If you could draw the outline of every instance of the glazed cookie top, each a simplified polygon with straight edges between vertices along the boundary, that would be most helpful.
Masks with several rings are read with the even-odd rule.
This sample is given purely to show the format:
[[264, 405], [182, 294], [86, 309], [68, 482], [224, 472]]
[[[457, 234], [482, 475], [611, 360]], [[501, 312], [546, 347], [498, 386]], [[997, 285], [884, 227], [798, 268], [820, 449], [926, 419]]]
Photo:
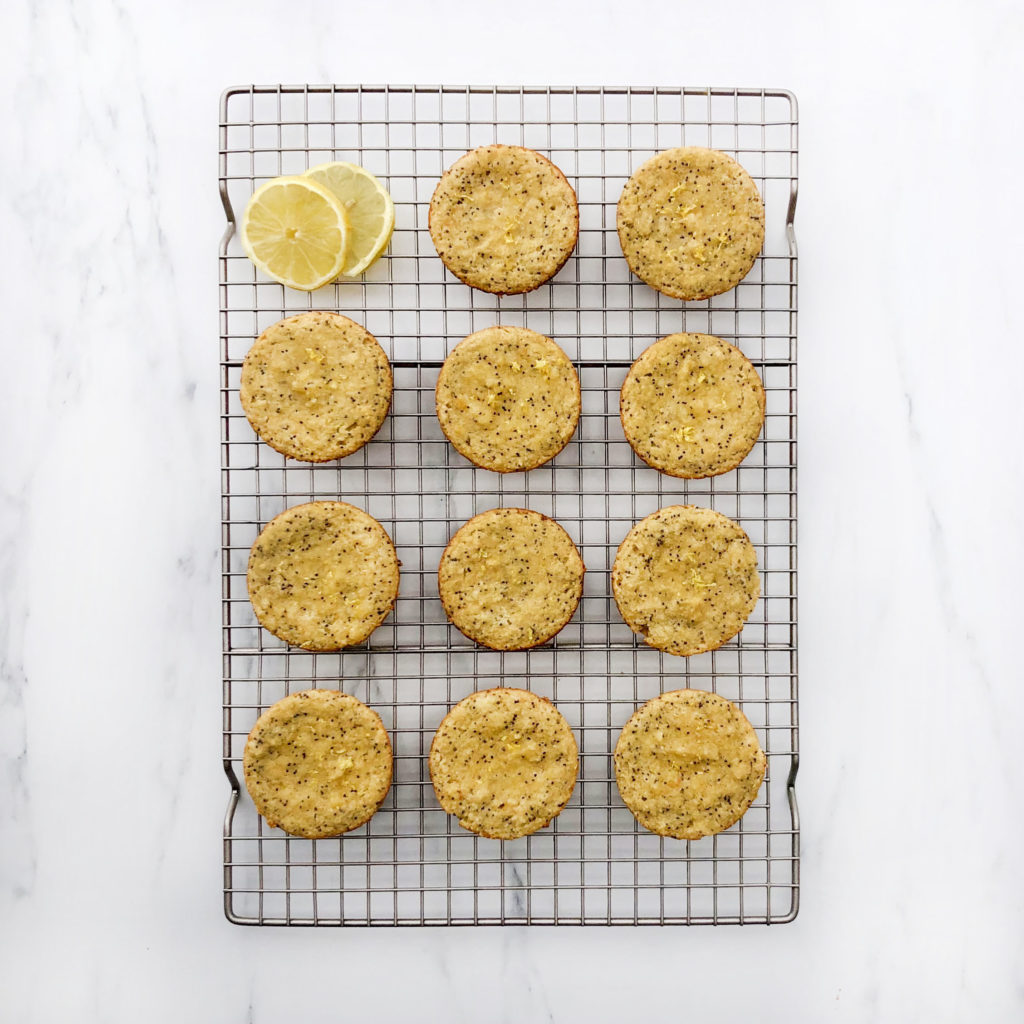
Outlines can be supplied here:
[[393, 544], [383, 527], [369, 514], [345, 502], [319, 501], [292, 507], [270, 521], [253, 544], [248, 562], [247, 582], [251, 602], [260, 624], [280, 639], [308, 650], [332, 651], [364, 642], [392, 609], [399, 589], [399, 564]]
[[532, 469], [548, 461], [562, 450], [577, 428], [581, 406], [580, 382], [574, 367], [560, 347], [548, 337], [526, 328], [497, 326], [474, 332], [456, 346], [442, 365], [436, 388], [436, 409], [441, 428], [458, 452], [482, 468], [503, 472]]
[[669, 296], [686, 300], [704, 299], [732, 289], [748, 274], [764, 244], [764, 208], [756, 186], [747, 171], [734, 159], [719, 151], [698, 147], [683, 147], [660, 152], [640, 166], [626, 183], [617, 206], [617, 227], [622, 251], [632, 272], [653, 288]]
[[462, 828], [489, 838], [512, 839], [529, 835], [550, 822], [565, 806], [573, 791], [578, 771], [578, 749], [572, 730], [557, 708], [547, 700], [523, 689], [499, 688], [474, 693], [454, 706], [437, 729], [429, 754], [430, 776], [438, 799], [445, 811], [457, 817]]
[[739, 349], [712, 335], [679, 333], [657, 340], [634, 362], [621, 389], [620, 414], [625, 436], [638, 455], [648, 464], [674, 477], [697, 478], [720, 474], [735, 468], [747, 456], [759, 436], [764, 421], [765, 391], [756, 370]]
[[766, 760], [753, 727], [739, 708], [729, 700], [708, 691], [678, 690], [657, 696], [637, 710], [624, 727], [614, 750], [615, 775], [621, 797], [642, 826], [660, 835], [691, 840], [723, 831], [741, 818], [756, 797], [765, 775]]
[[533, 511], [516, 508], [500, 508], [473, 517], [455, 533], [442, 555], [438, 572], [440, 596], [447, 616], [467, 637], [496, 650], [518, 650], [542, 644], [557, 634], [572, 617], [582, 594], [585, 568], [581, 557], [571, 538], [557, 522]]
[[491, 293], [513, 294], [531, 291], [550, 279], [563, 266], [577, 243], [579, 218], [576, 195], [561, 171], [538, 152], [518, 146], [486, 145], [466, 153], [444, 173], [435, 190], [429, 208], [429, 232], [439, 256], [451, 272], [468, 285]]
[[275, 323], [260, 335], [245, 357], [241, 374], [240, 401], [252, 427], [267, 444], [288, 457], [309, 462], [323, 462], [351, 454], [367, 443], [383, 424], [392, 398], [393, 381], [389, 360], [372, 334], [351, 319], [335, 313], [314, 311], [299, 314]]
[[641, 634], [648, 645], [678, 655], [693, 655], [718, 648], [739, 632], [756, 605], [760, 592], [756, 553], [746, 533], [732, 519], [710, 509], [679, 505], [662, 508], [636, 524], [620, 545], [612, 569], [613, 594], [622, 617], [634, 632]]
[[304, 838], [322, 838], [338, 835], [361, 826], [376, 812], [391, 786], [393, 760], [392, 749], [380, 717], [354, 697], [332, 690], [311, 690], [288, 696], [261, 714], [247, 740], [243, 757], [244, 781], [258, 811], [270, 826]]

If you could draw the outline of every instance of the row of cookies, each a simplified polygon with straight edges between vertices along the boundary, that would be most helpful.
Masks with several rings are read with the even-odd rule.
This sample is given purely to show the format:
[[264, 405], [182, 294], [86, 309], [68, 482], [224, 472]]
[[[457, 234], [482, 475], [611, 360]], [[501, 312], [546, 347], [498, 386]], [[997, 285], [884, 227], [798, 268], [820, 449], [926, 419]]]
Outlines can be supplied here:
[[[551, 702], [526, 690], [504, 686], [471, 694], [449, 710], [432, 739], [428, 760], [431, 781], [439, 804], [467, 830], [487, 838], [507, 840], [528, 836], [546, 825], [564, 809], [574, 791], [579, 769], [578, 745], [568, 722]], [[261, 714], [246, 741], [243, 758], [244, 780], [256, 808], [269, 825], [303, 838], [328, 838], [363, 826], [382, 805], [392, 782], [394, 752], [379, 715], [352, 696], [337, 691], [318, 689], [292, 694]], [[678, 690], [651, 699], [634, 713], [621, 731], [613, 753], [614, 774], [622, 800], [642, 826], [659, 835], [690, 841], [720, 832], [737, 822], [755, 799], [765, 775], [765, 757], [752, 726], [737, 706], [719, 695], [699, 690]]]
[[[700, 147], [682, 147], [658, 153], [637, 169], [623, 189], [617, 205], [616, 223], [622, 252], [631, 270], [649, 285], [667, 295], [686, 300], [709, 298], [733, 287], [750, 271], [764, 241], [764, 207], [754, 182], [742, 166], [724, 153]], [[441, 259], [453, 274], [469, 286], [502, 296], [532, 291], [558, 273], [577, 245], [580, 219], [577, 196], [562, 171], [543, 155], [524, 147], [494, 144], [469, 151], [445, 172], [435, 188], [429, 207], [429, 234]], [[385, 187], [365, 168], [346, 162], [332, 162], [308, 169], [302, 176], [286, 175], [265, 182], [252, 194], [238, 225], [244, 251], [259, 269], [281, 283], [305, 291], [314, 290], [342, 275], [356, 277], [374, 263], [389, 242], [394, 224], [394, 205]]]
[[[268, 522], [252, 546], [247, 567], [247, 588], [256, 617], [263, 627], [284, 641], [310, 651], [334, 651], [365, 642], [391, 611], [399, 597], [400, 563], [394, 544], [382, 525], [366, 512], [344, 501], [315, 501], [291, 507]], [[760, 598], [760, 580], [755, 549], [743, 529], [726, 516], [707, 508], [680, 505], [663, 507], [633, 526], [618, 548], [611, 574], [612, 593], [625, 623], [653, 647], [682, 657], [714, 650], [739, 633]], [[438, 572], [438, 593], [448, 619], [468, 638], [494, 650], [523, 650], [548, 642], [569, 622], [582, 596], [585, 567], [577, 547], [561, 525], [538, 512], [519, 508], [498, 508], [476, 515], [456, 531], [441, 555]]]
[[[735, 287], [748, 274], [764, 244], [764, 206], [754, 181], [738, 162], [722, 152], [701, 147], [682, 147], [660, 152], [640, 166], [625, 184], [617, 205], [616, 224], [622, 252], [633, 274], [665, 295], [685, 300], [706, 299]], [[534, 290], [561, 270], [577, 244], [580, 214], [576, 195], [560, 168], [542, 155], [524, 147], [495, 144], [480, 147], [465, 154], [445, 172], [434, 191], [429, 208], [429, 232], [438, 255], [451, 272], [468, 286], [496, 294], [517, 294]]]
[[[332, 312], [308, 312], [289, 317], [268, 327], [253, 344], [242, 363], [240, 402], [255, 432], [274, 449], [291, 458], [318, 463], [350, 455], [368, 442], [382, 426], [392, 401], [393, 379], [390, 363], [372, 333], [348, 318]], [[440, 426], [455, 449], [479, 467], [500, 472], [528, 470], [548, 462], [564, 448], [576, 430], [581, 412], [581, 383], [572, 362], [552, 339], [523, 327], [494, 326], [473, 333], [458, 343], [443, 363], [436, 383], [435, 404]], [[626, 440], [646, 463], [670, 475], [689, 479], [717, 475], [735, 468], [749, 454], [763, 427], [766, 395], [757, 371], [740, 350], [719, 338], [704, 334], [676, 333], [652, 343], [631, 366], [620, 391], [620, 416]]]

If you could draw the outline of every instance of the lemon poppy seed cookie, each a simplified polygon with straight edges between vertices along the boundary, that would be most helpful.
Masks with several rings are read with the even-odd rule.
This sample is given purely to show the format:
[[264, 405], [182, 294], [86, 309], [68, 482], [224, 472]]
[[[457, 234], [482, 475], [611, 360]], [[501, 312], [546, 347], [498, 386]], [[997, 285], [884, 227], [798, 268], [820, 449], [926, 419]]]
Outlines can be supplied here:
[[578, 772], [578, 746], [568, 722], [550, 701], [522, 689], [500, 688], [476, 692], [458, 703], [441, 722], [431, 745], [429, 759], [430, 777], [442, 809], [458, 818], [461, 827], [487, 838], [514, 839], [536, 832], [560, 813], [572, 795]]
[[448, 269], [467, 285], [495, 294], [514, 294], [532, 291], [555, 275], [567, 260], [577, 243], [579, 220], [577, 197], [561, 170], [534, 150], [517, 146], [487, 145], [468, 152], [445, 172], [434, 191], [429, 208], [429, 231], [436, 250]]
[[388, 358], [372, 334], [349, 318], [330, 312], [305, 312], [277, 322], [262, 333], [246, 355], [241, 374], [240, 399], [247, 418], [258, 435], [274, 449], [291, 458], [311, 462], [323, 462], [351, 454], [367, 443], [383, 424], [392, 399], [393, 381]]
[[246, 786], [258, 812], [271, 827], [278, 827], [295, 836], [314, 839], [340, 835], [366, 823], [384, 801], [392, 782], [393, 758], [391, 744], [379, 716], [355, 698], [337, 691], [313, 690], [293, 694], [276, 703], [259, 717], [246, 742], [242, 761]]
[[620, 614], [634, 632], [641, 634], [648, 645], [678, 655], [692, 655], [716, 649], [738, 633], [756, 605], [760, 592], [756, 553], [746, 533], [732, 519], [710, 509], [679, 505], [662, 508], [633, 526], [618, 549], [612, 569], [612, 589]]
[[574, 366], [558, 345], [548, 337], [523, 327], [493, 327], [478, 331], [459, 342], [442, 365], [436, 388], [436, 412], [445, 436], [462, 455], [480, 467], [502, 473], [532, 469], [550, 460], [564, 448], [577, 428], [581, 406], [580, 382]]
[[575, 544], [558, 523], [536, 512], [517, 508], [500, 508], [477, 515], [462, 526], [451, 539], [441, 557], [438, 574], [440, 598], [449, 620], [470, 639], [496, 650], [519, 650], [540, 645], [555, 636], [571, 618], [582, 595], [585, 567]]
[[765, 776], [766, 760], [753, 727], [739, 708], [729, 700], [707, 691], [679, 690], [657, 696], [635, 712], [622, 731], [614, 751], [614, 769], [620, 796], [641, 825], [659, 835], [692, 841], [724, 830], [737, 822], [755, 799]]
[[393, 608], [399, 590], [399, 562], [389, 535], [374, 518], [347, 502], [319, 501], [291, 507], [269, 522], [252, 546], [248, 563], [247, 580], [249, 597], [262, 627], [289, 643], [312, 651], [332, 651], [364, 642]]
[[653, 288], [669, 296], [685, 300], [705, 299], [733, 288], [748, 274], [764, 244], [764, 207], [754, 181], [739, 163], [720, 151], [698, 147], [685, 147], [662, 151], [641, 165], [626, 183], [617, 206], [617, 227], [622, 251], [632, 272]]
[[712, 335], [679, 333], [660, 339], [647, 348], [632, 366], [620, 391], [620, 414], [625, 436], [638, 456], [655, 468], [675, 477], [698, 478], [720, 474], [735, 468], [749, 453], [761, 431], [765, 410], [765, 391], [755, 368], [739, 349]]

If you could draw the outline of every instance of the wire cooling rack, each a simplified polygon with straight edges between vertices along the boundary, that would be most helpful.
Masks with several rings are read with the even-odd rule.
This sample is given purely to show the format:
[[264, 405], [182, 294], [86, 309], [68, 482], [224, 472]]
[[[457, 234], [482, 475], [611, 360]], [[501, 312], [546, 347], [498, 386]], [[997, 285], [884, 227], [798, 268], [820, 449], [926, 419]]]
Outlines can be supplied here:
[[[224, 906], [233, 923], [318, 925], [771, 923], [792, 920], [798, 909], [796, 555], [796, 250], [793, 228], [797, 183], [797, 114], [789, 92], [758, 89], [250, 86], [226, 90], [220, 114], [220, 188], [228, 223], [220, 255], [223, 592], [223, 759], [232, 790], [224, 826]], [[291, 504], [340, 497], [370, 512], [389, 530], [404, 566], [395, 611], [362, 647], [331, 654], [292, 649], [258, 627], [246, 593], [248, 551], [263, 524]], [[368, 327], [389, 354], [396, 379], [392, 411], [376, 439], [347, 459], [315, 466], [286, 460], [256, 438], [240, 409], [238, 389], [242, 359], [258, 333], [280, 318], [308, 309], [339, 310]], [[615, 232], [615, 205], [628, 175], [654, 151], [693, 143], [734, 154], [755, 179], [767, 206], [765, 251], [739, 287], [709, 301], [684, 303], [659, 295], [629, 274]], [[436, 804], [425, 760], [433, 733], [450, 706], [477, 689], [502, 684], [525, 686], [553, 700], [574, 729], [580, 745], [580, 775], [571, 803], [550, 826], [527, 838], [500, 843], [467, 833]], [[338, 839], [292, 839], [259, 819], [240, 781], [243, 743], [258, 715], [286, 694], [313, 687], [341, 688], [379, 711], [395, 746], [394, 787], [369, 824]], [[500, 298], [467, 288], [444, 269], [426, 231], [429, 199], [442, 171], [469, 148], [495, 142], [525, 145], [543, 152], [564, 171], [580, 199], [580, 235], [576, 252], [552, 282], [527, 295]], [[692, 842], [660, 838], [639, 827], [618, 796], [610, 758], [620, 729], [639, 704], [664, 691], [685, 687], [711, 689], [739, 703], [756, 728], [769, 763], [765, 784], [744, 819], [725, 833]], [[610, 593], [610, 569], [617, 547], [634, 521], [673, 502], [710, 506], [741, 522], [758, 551], [763, 596], [739, 637], [713, 652], [682, 659], [647, 648], [622, 622]], [[552, 463], [526, 473], [502, 475], [474, 468], [446, 442], [434, 414], [434, 388], [442, 359], [464, 335], [498, 322], [529, 327], [553, 337], [574, 361], [582, 383], [582, 415], [576, 436]], [[660, 336], [682, 330], [714, 333], [741, 347], [760, 372], [768, 395], [764, 434], [740, 468], [718, 477], [689, 481], [666, 477], [638, 461], [621, 432], [618, 391], [632, 360]], [[438, 560], [451, 534], [473, 514], [499, 506], [524, 506], [556, 518], [574, 538], [589, 571], [578, 613], [552, 643], [509, 654], [479, 648], [447, 623], [437, 593]], [[235, 214], [262, 180], [336, 158], [362, 164], [384, 181], [397, 206], [390, 251], [361, 279], [333, 284], [307, 296], [257, 275], [234, 234]]]

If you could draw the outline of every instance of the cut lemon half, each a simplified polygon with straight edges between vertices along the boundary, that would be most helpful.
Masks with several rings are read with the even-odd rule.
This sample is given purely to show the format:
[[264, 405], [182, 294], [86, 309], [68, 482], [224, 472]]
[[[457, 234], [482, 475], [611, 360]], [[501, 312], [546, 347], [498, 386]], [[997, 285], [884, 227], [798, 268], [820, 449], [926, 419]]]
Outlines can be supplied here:
[[390, 240], [394, 226], [394, 205], [388, 192], [374, 175], [360, 166], [345, 162], [330, 162], [310, 168], [305, 175], [328, 189], [346, 209], [350, 229], [346, 261], [342, 273], [351, 278], [361, 274], [378, 259]]
[[304, 291], [312, 291], [332, 281], [341, 271], [345, 263], [350, 233], [345, 209], [331, 191], [305, 176], [284, 176], [267, 181], [254, 192], [243, 213], [240, 230], [241, 241], [246, 253], [257, 267], [282, 284]]

